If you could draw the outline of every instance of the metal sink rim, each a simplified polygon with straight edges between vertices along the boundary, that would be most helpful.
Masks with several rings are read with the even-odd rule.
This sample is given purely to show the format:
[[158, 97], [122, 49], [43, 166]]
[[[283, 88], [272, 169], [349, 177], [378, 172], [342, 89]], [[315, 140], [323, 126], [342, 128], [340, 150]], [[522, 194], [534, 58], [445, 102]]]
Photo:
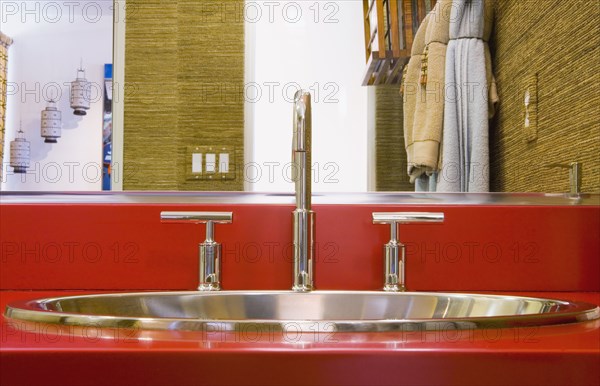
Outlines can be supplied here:
[[[404, 292], [394, 293], [379, 291], [315, 291], [304, 293], [298, 293], [290, 291], [220, 291], [210, 292], [188, 291], [141, 291], [139, 292], [121, 292], [66, 296], [17, 301], [7, 305], [5, 313], [6, 318], [29, 322], [55, 324], [67, 326], [105, 328], [131, 328], [145, 330], [168, 330], [199, 331], [214, 328], [224, 331], [237, 331], [252, 325], [273, 330], [284, 331], [291, 325], [300, 331], [314, 331], [315, 325], [324, 328], [324, 332], [332, 329], [336, 332], [383, 332], [404, 331], [417, 329], [424, 330], [457, 329], [504, 328], [555, 325], [588, 321], [600, 318], [600, 307], [594, 304], [536, 297], [475, 293], [441, 292]], [[86, 314], [48, 310], [42, 307], [54, 302], [75, 299], [90, 299], [110, 297], [189, 296], [215, 297], [232, 295], [257, 296], [274, 295], [297, 296], [329, 296], [333, 295], [354, 296], [406, 297], [410, 296], [425, 297], [429, 296], [454, 298], [469, 297], [503, 300], [516, 300], [554, 303], [563, 306], [566, 310], [543, 313], [475, 317], [398, 319], [347, 319], [341, 320], [319, 319], [214, 319], [150, 317]]]

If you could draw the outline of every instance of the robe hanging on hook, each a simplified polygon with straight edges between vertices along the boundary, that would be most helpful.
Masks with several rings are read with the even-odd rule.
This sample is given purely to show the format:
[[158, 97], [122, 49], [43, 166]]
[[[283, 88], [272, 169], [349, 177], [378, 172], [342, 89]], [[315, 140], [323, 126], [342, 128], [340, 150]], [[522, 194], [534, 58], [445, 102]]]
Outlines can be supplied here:
[[71, 96], [70, 100], [71, 106], [74, 110], [74, 115], [80, 116], [84, 116], [87, 114], [85, 110], [89, 110], [90, 106], [90, 101], [91, 95], [90, 84], [85, 77], [85, 71], [81, 65], [77, 72], [77, 77], [75, 81], [71, 82]]

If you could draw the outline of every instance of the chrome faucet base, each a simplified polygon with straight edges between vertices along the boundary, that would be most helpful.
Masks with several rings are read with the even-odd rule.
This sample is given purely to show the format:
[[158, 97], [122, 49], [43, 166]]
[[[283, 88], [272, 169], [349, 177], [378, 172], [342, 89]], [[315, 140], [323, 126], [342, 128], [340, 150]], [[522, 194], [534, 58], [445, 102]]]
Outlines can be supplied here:
[[398, 241], [398, 225], [402, 224], [421, 223], [440, 223], [444, 221], [444, 213], [412, 212], [374, 212], [372, 215], [373, 224], [383, 224], [390, 225], [390, 241], [384, 245], [384, 283], [383, 290], [387, 292], [402, 292], [406, 291], [405, 280], [405, 266], [406, 260], [405, 245]]
[[391, 239], [384, 247], [384, 291], [401, 291], [400, 287], [405, 289], [405, 274], [404, 270], [405, 262], [405, 246], [397, 241], [397, 226], [396, 222], [392, 222], [391, 227]]
[[[216, 291], [220, 290], [221, 253], [221, 244], [209, 239], [199, 245], [199, 266], [199, 283], [198, 290], [203, 291]], [[207, 229], [211, 234], [212, 239], [213, 226], [212, 221], [207, 221]]]
[[198, 288], [197, 287], [198, 291], [220, 291], [221, 289], [219, 284], [201, 284]]
[[165, 223], [179, 223], [206, 224], [206, 236], [205, 241], [199, 244], [199, 291], [219, 291], [221, 288], [220, 283], [221, 261], [221, 244], [214, 240], [214, 228], [215, 224], [227, 224], [233, 222], [233, 216], [232, 212], [161, 212], [161, 221]]
[[292, 287], [292, 291], [297, 292], [309, 292], [313, 291], [313, 287], [312, 286], [302, 285], [295, 285]]
[[294, 226], [294, 274], [292, 290], [298, 292], [305, 292], [314, 290], [313, 276], [314, 236], [315, 213], [311, 210], [297, 209], [293, 212]]
[[406, 287], [404, 285], [392, 284], [387, 284], [383, 286], [383, 291], [388, 292], [404, 292], [406, 291]]

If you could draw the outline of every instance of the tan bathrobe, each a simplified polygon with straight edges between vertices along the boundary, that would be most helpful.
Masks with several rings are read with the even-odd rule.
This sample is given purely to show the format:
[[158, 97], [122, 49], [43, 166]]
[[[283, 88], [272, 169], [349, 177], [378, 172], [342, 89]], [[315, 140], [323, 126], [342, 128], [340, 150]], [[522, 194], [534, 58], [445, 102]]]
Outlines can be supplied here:
[[411, 58], [407, 66], [403, 87], [404, 126], [405, 142], [408, 160], [408, 173], [412, 182], [424, 173], [430, 173], [438, 169], [440, 144], [442, 136], [444, 109], [445, 69], [445, 61], [447, 45], [449, 38], [449, 25], [452, 0], [440, 0], [422, 22], [413, 42]]

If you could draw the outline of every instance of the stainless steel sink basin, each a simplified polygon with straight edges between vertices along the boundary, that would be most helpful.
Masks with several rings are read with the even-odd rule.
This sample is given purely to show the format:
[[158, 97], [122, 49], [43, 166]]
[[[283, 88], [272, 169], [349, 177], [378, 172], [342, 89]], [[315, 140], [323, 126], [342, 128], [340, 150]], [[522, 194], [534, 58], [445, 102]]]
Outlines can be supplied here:
[[9, 318], [33, 322], [51, 323], [69, 326], [85, 326], [150, 330], [169, 330], [200, 331], [217, 325], [220, 330], [233, 331], [253, 325], [284, 331], [290, 326], [299, 331], [314, 331], [317, 323], [320, 327], [319, 331], [351, 332], [398, 331], [415, 328], [431, 330], [449, 329], [497, 328], [548, 325], [580, 322], [600, 318], [599, 306], [586, 303], [527, 297], [449, 293], [402, 293], [335, 291], [317, 291], [306, 293], [267, 291], [225, 291], [221, 292], [157, 292], [108, 294], [62, 297], [18, 302], [8, 305], [5, 314]]

